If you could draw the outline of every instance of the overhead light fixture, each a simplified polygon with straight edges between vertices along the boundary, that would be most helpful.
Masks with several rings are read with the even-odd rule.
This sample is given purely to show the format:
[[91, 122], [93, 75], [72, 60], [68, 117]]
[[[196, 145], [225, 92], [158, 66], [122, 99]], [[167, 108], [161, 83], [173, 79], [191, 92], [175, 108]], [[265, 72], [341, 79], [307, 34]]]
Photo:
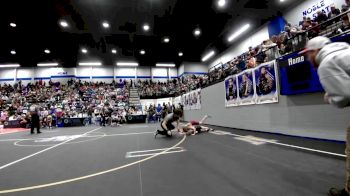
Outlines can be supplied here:
[[183, 52], [179, 52], [178, 55], [178, 56], [182, 57], [183, 56]]
[[146, 53], [145, 50], [140, 50], [140, 54], [143, 55]]
[[50, 54], [50, 50], [46, 49], [43, 51], [47, 54]]
[[197, 37], [201, 34], [201, 30], [198, 28], [197, 27], [194, 31], [194, 35]]
[[157, 62], [156, 67], [175, 67], [176, 65], [172, 63], [158, 63]]
[[231, 42], [236, 38], [246, 31], [250, 28], [250, 24], [247, 24], [242, 27], [236, 32], [230, 36], [229, 35], [228, 41]]
[[65, 28], [69, 26], [67, 22], [68, 21], [62, 20], [59, 22], [60, 26], [61, 26]]
[[140, 65], [136, 62], [117, 62], [117, 66], [125, 66], [136, 67]]
[[10, 23], [11, 28], [12, 27], [16, 27], [17, 26], [16, 23]]
[[144, 24], [143, 26], [143, 30], [147, 32], [148, 31], [150, 30], [150, 26], [148, 24]]
[[79, 62], [79, 66], [100, 66], [103, 64], [100, 62]]
[[102, 25], [104, 28], [109, 28], [110, 26], [108, 22], [103, 22]]
[[169, 43], [170, 41], [171, 40], [167, 37], [162, 40], [166, 43]]
[[37, 66], [40, 67], [54, 67], [60, 65], [57, 63], [38, 63]]
[[222, 8], [223, 7], [226, 5], [226, 0], [218, 0], [218, 6]]
[[85, 54], [88, 52], [87, 49], [83, 48], [82, 50], [81, 48], [81, 52]]
[[117, 54], [117, 50], [116, 49], [112, 49], [111, 51], [113, 54]]
[[14, 54], [15, 56], [16, 52], [15, 50], [11, 50], [10, 52], [13, 56]]
[[20, 67], [20, 65], [18, 64], [0, 64], [0, 68], [9, 68]]
[[215, 55], [215, 53], [213, 50], [211, 51], [202, 58], [202, 62], [206, 61]]

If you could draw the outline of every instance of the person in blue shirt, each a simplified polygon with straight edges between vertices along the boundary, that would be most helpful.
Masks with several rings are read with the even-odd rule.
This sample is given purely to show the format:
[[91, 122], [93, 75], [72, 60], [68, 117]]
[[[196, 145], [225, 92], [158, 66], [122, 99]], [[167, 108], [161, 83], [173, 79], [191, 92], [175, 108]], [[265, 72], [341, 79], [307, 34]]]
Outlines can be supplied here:
[[158, 104], [157, 108], [156, 106], [156, 115], [158, 122], [160, 120], [162, 112], [162, 108], [161, 104]]

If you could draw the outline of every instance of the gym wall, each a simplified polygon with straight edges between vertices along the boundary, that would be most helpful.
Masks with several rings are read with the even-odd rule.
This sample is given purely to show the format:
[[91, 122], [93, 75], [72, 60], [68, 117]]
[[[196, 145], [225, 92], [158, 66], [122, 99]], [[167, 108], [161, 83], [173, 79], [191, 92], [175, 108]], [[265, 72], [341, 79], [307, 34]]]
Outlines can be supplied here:
[[345, 141], [346, 135], [346, 129], [350, 121], [350, 108], [344, 109], [339, 109], [324, 103], [322, 93], [298, 95], [292, 96], [280, 96], [279, 103], [275, 104], [256, 105], [225, 108], [225, 94], [224, 83], [222, 82], [212, 86], [202, 89], [201, 93], [202, 109], [198, 110], [185, 111], [184, 116], [184, 120], [188, 121], [201, 119], [206, 114], [213, 116], [207, 120], [205, 124], [241, 129], [268, 132], [285, 134], [289, 135], [307, 137]]

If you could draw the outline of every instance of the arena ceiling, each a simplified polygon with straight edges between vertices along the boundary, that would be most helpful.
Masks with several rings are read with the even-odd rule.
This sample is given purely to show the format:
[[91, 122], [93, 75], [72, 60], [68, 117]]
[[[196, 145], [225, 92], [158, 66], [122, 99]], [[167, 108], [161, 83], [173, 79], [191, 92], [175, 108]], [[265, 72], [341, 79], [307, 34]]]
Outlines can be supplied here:
[[[106, 65], [114, 65], [117, 60], [136, 60], [142, 65], [151, 66], [159, 62], [173, 62], [178, 65], [184, 62], [199, 62], [206, 51], [214, 47], [219, 53], [228, 48], [227, 38], [233, 29], [248, 22], [253, 26], [252, 30], [257, 28], [271, 19], [279, 15], [297, 1], [286, 0], [282, 3], [278, 0], [159, 0], [37, 0], [33, 1], [19, 0], [3, 1], [0, 10], [0, 24], [1, 28], [0, 45], [0, 64], [9, 63], [19, 63], [23, 67], [34, 67], [39, 62], [45, 62], [56, 61], [65, 67], [75, 67], [81, 61], [100, 59]], [[219, 8], [218, 1], [226, 1], [226, 7]], [[202, 33], [196, 37], [193, 32], [198, 27]], [[143, 28], [144, 24], [148, 24], [150, 28], [147, 33]], [[103, 27], [103, 22], [109, 23], [109, 28]], [[62, 21], [67, 23], [67, 27], [60, 26]], [[87, 50], [86, 55], [80, 51], [84, 48]], [[170, 40], [167, 44], [163, 41], [166, 37]], [[141, 50], [145, 50], [145, 54], [140, 54]], [[114, 48], [117, 53], [111, 53]], [[181, 51], [184, 56], [178, 56]], [[51, 53], [44, 53], [47, 49]]]

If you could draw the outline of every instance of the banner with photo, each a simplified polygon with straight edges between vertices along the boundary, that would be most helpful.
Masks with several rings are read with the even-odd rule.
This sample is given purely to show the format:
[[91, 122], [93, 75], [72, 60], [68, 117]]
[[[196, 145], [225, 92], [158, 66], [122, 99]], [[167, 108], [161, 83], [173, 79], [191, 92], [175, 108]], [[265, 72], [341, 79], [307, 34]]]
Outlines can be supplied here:
[[278, 91], [277, 70], [276, 62], [272, 60], [272, 62], [265, 63], [254, 69], [255, 84], [256, 100], [256, 104], [274, 103], [278, 102], [278, 98], [279, 96]]
[[230, 76], [225, 79], [225, 89], [226, 93], [225, 100], [225, 106], [228, 107], [238, 106], [238, 91], [237, 78], [235, 74], [234, 76]]
[[182, 94], [181, 100], [182, 105], [183, 103], [184, 109], [185, 110], [197, 110], [201, 109], [201, 89], [197, 89], [197, 90], [192, 91], [183, 95]]
[[179, 104], [182, 103], [181, 96], [177, 96], [179, 97], [175, 97], [173, 100], [173, 105], [175, 105], [175, 107], [179, 107]]
[[239, 90], [238, 96], [239, 100], [239, 105], [250, 105], [255, 104], [255, 97], [254, 78], [254, 71], [252, 70], [247, 70], [237, 75], [237, 79]]

